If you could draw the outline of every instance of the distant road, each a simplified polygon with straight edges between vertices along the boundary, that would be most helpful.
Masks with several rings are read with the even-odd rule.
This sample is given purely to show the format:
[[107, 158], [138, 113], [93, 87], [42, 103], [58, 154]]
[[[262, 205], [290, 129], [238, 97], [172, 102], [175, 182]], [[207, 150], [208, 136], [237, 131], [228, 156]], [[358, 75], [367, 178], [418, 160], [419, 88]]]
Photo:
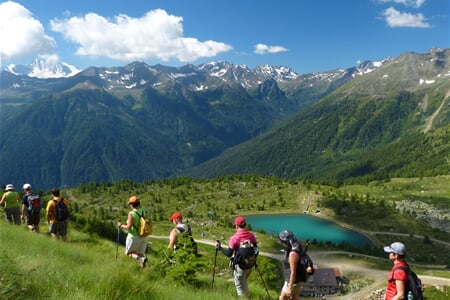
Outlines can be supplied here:
[[[362, 231], [362, 232], [367, 234], [382, 235], [402, 236], [406, 236], [407, 237], [412, 236], [418, 238], [424, 238], [424, 236], [419, 235], [415, 235], [403, 233], [388, 232], [370, 231]], [[443, 241], [432, 238], [430, 238], [431, 241], [445, 245], [450, 247], [450, 242]]]

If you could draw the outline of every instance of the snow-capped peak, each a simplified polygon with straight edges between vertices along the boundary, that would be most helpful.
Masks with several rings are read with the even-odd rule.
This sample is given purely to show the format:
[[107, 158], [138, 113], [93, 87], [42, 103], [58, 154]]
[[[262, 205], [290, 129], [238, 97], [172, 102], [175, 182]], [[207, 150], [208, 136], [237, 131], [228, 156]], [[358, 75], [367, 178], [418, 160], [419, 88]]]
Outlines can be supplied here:
[[17, 75], [26, 75], [30, 77], [43, 78], [54, 78], [69, 77], [74, 75], [81, 71], [77, 69], [77, 68], [64, 62], [60, 62], [56, 55], [49, 55], [45, 56], [41, 56], [35, 59], [35, 61], [26, 66], [24, 65], [16, 65], [12, 64], [6, 67], [5, 69], [10, 72]]

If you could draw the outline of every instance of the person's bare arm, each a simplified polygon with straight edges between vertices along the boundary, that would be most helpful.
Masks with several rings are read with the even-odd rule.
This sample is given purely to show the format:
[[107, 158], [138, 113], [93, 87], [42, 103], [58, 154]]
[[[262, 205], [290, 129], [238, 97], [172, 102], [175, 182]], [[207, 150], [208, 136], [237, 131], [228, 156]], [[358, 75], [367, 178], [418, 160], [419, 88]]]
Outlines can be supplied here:
[[129, 211], [127, 220], [126, 224], [123, 224], [120, 220], [118, 223], [118, 227], [122, 228], [128, 231], [133, 225], [133, 217], [131, 211], [130, 213]]
[[401, 300], [405, 299], [405, 292], [406, 290], [405, 281], [400, 280], [396, 280], [395, 283], [397, 292], [394, 298], [391, 299], [394, 300]]
[[173, 249], [174, 245], [176, 244], [177, 236], [177, 231], [174, 227], [170, 233], [169, 239], [169, 243], [167, 247], [169, 249]]

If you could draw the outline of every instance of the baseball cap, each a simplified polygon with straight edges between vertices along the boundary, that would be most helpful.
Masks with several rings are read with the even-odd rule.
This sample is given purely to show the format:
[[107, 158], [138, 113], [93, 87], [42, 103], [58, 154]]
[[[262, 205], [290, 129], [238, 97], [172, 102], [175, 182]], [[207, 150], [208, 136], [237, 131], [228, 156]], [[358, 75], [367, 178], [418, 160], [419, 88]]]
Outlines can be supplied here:
[[128, 201], [128, 204], [133, 204], [139, 202], [139, 198], [136, 196], [131, 196]]
[[291, 231], [287, 230], [283, 230], [279, 233], [279, 237], [280, 241], [285, 242], [290, 241], [294, 239], [294, 235]]
[[246, 221], [244, 217], [243, 216], [239, 216], [235, 218], [233, 225], [236, 225], [241, 226], [247, 223], [246, 222]]
[[173, 221], [175, 219], [182, 218], [182, 214], [179, 212], [175, 212], [175, 214], [174, 212], [170, 218], [170, 221]]
[[5, 188], [5, 191], [12, 190], [14, 190], [14, 188], [13, 184], [7, 184]]
[[405, 255], [406, 251], [405, 245], [403, 243], [397, 242], [395, 242], [388, 246], [386, 246], [384, 247], [384, 251], [388, 253], [395, 253], [401, 255]]
[[31, 185], [27, 183], [23, 185], [23, 188], [24, 190], [31, 189]]

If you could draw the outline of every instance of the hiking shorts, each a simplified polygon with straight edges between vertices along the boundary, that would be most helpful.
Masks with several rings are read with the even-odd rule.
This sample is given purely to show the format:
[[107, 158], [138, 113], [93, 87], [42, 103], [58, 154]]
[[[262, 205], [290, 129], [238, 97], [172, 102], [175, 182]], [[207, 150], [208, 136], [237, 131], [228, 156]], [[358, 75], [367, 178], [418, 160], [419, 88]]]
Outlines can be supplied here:
[[5, 216], [5, 217], [8, 222], [9, 223], [19, 225], [21, 224], [20, 213], [20, 208], [19, 206], [15, 206], [15, 207], [4, 208]]
[[27, 215], [27, 225], [32, 225], [36, 226], [39, 225], [41, 216], [40, 217], [40, 213], [38, 214]]
[[67, 234], [68, 221], [59, 221], [61, 222], [56, 222], [52, 224], [49, 225], [49, 232], [54, 235], [62, 236], [66, 236]]
[[145, 255], [147, 247], [148, 240], [147, 237], [133, 236], [129, 234], [128, 233], [126, 241], [125, 254], [127, 255], [130, 253], [135, 253], [141, 255]]

